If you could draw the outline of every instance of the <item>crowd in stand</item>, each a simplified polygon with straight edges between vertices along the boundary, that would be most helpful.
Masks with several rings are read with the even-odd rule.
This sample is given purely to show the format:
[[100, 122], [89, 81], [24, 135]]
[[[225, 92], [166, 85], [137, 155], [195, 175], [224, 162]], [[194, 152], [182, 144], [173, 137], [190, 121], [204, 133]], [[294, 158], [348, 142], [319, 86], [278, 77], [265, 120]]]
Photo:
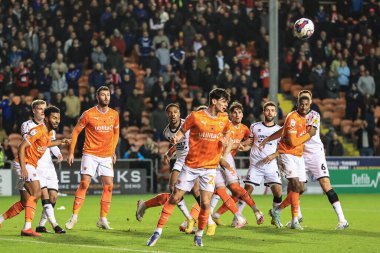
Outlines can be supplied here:
[[[120, 112], [121, 122], [121, 138], [118, 157], [133, 158], [157, 157], [158, 143], [163, 140], [162, 131], [166, 124], [165, 105], [174, 101], [180, 105], [183, 118], [195, 107], [207, 103], [207, 93], [215, 86], [230, 90], [232, 99], [242, 103], [245, 111], [244, 123], [248, 125], [261, 118], [262, 104], [268, 94], [269, 86], [269, 26], [268, 1], [256, 0], [197, 1], [181, 0], [93, 0], [89, 1], [67, 0], [13, 0], [0, 2], [0, 88], [2, 118], [0, 138], [5, 151], [10, 148], [6, 136], [19, 132], [20, 125], [31, 116], [30, 104], [33, 99], [41, 98], [60, 108], [63, 116], [59, 134], [68, 134], [81, 113], [95, 104], [95, 90], [106, 83], [112, 90], [111, 106]], [[280, 1], [279, 17], [280, 45], [279, 56], [280, 78], [290, 77], [299, 85], [311, 87], [315, 98], [346, 99], [345, 118], [354, 122], [361, 119], [360, 128], [353, 134], [362, 155], [380, 155], [380, 120], [375, 118], [375, 107], [379, 106], [380, 84], [380, 2], [373, 0], [364, 3], [360, 0], [343, 1], [321, 4], [316, 0], [306, 1]], [[312, 38], [307, 41], [298, 40], [291, 35], [294, 21], [301, 17], [309, 17], [315, 22], [316, 30]], [[343, 155], [343, 150], [334, 129], [326, 145], [329, 155]], [[129, 126], [138, 126], [139, 132], [147, 135], [144, 143], [131, 143]], [[4, 153], [11, 160], [10, 152]]]

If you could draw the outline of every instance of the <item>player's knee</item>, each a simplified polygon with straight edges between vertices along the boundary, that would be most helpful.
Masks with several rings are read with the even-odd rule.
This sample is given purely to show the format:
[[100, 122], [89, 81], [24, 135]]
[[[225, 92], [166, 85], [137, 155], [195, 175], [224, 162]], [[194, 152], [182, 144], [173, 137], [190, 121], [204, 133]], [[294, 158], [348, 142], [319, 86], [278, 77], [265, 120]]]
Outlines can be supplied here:
[[36, 201], [41, 197], [41, 189], [38, 189], [36, 190], [32, 193], [31, 194], [32, 197], [34, 197]]
[[193, 188], [191, 191], [191, 192], [196, 199], [198, 196], [200, 196], [200, 192], [199, 189], [197, 189]]
[[171, 195], [169, 199], [169, 203], [173, 205], [175, 205], [179, 203], [181, 199], [182, 198], [177, 197], [173, 195]]
[[87, 181], [82, 180], [79, 185], [79, 188], [83, 190], [87, 190], [89, 186], [90, 183]]
[[253, 194], [252, 193], [254, 189], [254, 187], [252, 185], [246, 184], [244, 188], [249, 194]]
[[208, 200], [204, 199], [206, 200], [201, 200], [201, 208], [204, 209], [209, 209], [210, 207], [210, 200]]
[[113, 184], [109, 184], [111, 185], [103, 185], [103, 191], [106, 192], [112, 193], [113, 188]]

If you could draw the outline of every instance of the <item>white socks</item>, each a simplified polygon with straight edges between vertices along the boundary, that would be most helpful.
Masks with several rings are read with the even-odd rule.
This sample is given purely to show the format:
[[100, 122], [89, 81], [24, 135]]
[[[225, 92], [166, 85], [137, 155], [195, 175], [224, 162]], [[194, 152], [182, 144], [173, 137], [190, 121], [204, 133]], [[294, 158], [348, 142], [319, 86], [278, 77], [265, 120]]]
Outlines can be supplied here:
[[24, 230], [30, 229], [32, 226], [32, 222], [25, 222], [23, 229]]
[[157, 228], [156, 227], [155, 232], [157, 232], [161, 235], [162, 234], [162, 230], [164, 229], [161, 228]]
[[184, 199], [182, 199], [177, 205], [186, 218], [189, 220], [193, 218], [190, 214], [188, 209], [187, 207]]
[[196, 236], [198, 236], [202, 237], [203, 235], [204, 230], [197, 230], [195, 233]]
[[45, 208], [43, 208], [40, 221], [39, 224], [39, 226], [45, 226], [45, 225], [48, 220], [45, 212]]
[[210, 214], [212, 214], [214, 210], [217, 205], [218, 201], [220, 200], [220, 196], [216, 194], [215, 193], [212, 197], [210, 204]]
[[336, 213], [338, 217], [339, 222], [344, 222], [346, 221], [341, 205], [339, 201], [336, 202], [331, 205], [333, 206]]
[[44, 210], [47, 217], [49, 221], [53, 227], [53, 228], [57, 226], [58, 225], [56, 221], [55, 215], [54, 214], [54, 210], [53, 206], [49, 203], [50, 204], [45, 204], [44, 206]]
[[5, 220], [3, 216], [1, 214], [0, 217], [0, 223], [1, 225], [4, 221]]
[[242, 214], [244, 209], [246, 205], [246, 203], [244, 201], [240, 200], [238, 202], [238, 213], [241, 214]]

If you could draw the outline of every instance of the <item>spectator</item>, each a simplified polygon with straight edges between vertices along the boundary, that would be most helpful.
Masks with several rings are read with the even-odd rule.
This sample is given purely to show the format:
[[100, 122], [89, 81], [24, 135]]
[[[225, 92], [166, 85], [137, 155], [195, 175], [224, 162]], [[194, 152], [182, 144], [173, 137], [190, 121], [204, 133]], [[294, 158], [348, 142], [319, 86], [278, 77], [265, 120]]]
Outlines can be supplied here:
[[344, 155], [344, 151], [343, 146], [339, 140], [338, 137], [338, 135], [334, 132], [332, 135], [332, 139], [329, 144], [328, 153], [329, 156], [342, 156]]
[[60, 72], [55, 72], [53, 75], [53, 79], [50, 91], [53, 93], [61, 93], [66, 94], [67, 90], [68, 90], [68, 86], [65, 73], [58, 71]]
[[[331, 70], [328, 73], [326, 81], [326, 88], [325, 86], [327, 98], [330, 98], [335, 99], [339, 98], [339, 93], [340, 87], [338, 79]], [[323, 90], [319, 91], [323, 93]], [[313, 95], [314, 97], [314, 92]]]
[[148, 58], [152, 49], [152, 41], [149, 37], [149, 36], [148, 32], [144, 31], [143, 34], [143, 35], [138, 41], [138, 42], [136, 46], [136, 50], [139, 57], [139, 61], [140, 65], [145, 66], [146, 66]]
[[161, 47], [156, 50], [156, 56], [158, 59], [160, 63], [160, 73], [163, 73], [166, 67], [166, 66], [170, 64], [170, 52], [167, 46], [166, 42], [162, 42], [160, 46]]
[[111, 38], [111, 45], [117, 47], [118, 51], [121, 55], [122, 56], [124, 56], [126, 51], [126, 45], [124, 40], [119, 30], [117, 29], [115, 29], [112, 37]]
[[95, 66], [95, 65], [99, 63], [102, 70], [104, 69], [104, 65], [107, 61], [107, 58], [102, 49], [100, 45], [99, 45], [97, 46], [96, 46], [91, 54], [91, 58], [94, 68]]
[[76, 125], [77, 118], [79, 117], [80, 113], [80, 101], [79, 97], [75, 95], [74, 90], [75, 89], [72, 88], [68, 89], [68, 94], [63, 99], [64, 104], [65, 102], [66, 108], [65, 117], [67, 121], [67, 125], [71, 127]]
[[340, 91], [345, 92], [347, 92], [349, 87], [349, 83], [350, 71], [349, 67], [347, 65], [346, 61], [342, 60], [340, 63], [340, 65], [337, 69], [339, 86], [340, 87]]
[[141, 128], [141, 123], [142, 113], [144, 109], [144, 100], [137, 89], [134, 89], [133, 92], [132, 96], [129, 97], [126, 102], [126, 108], [130, 113], [130, 124], [132, 125], [136, 125]]
[[353, 84], [351, 89], [346, 95], [346, 101], [348, 101], [350, 102], [346, 104], [346, 114], [345, 114], [347, 119], [351, 119], [353, 121], [357, 119], [358, 117], [359, 112], [364, 105], [364, 100], [363, 96], [357, 89], [357, 88], [356, 84]]
[[102, 66], [100, 63], [96, 63], [95, 66], [94, 70], [90, 73], [89, 78], [89, 84], [96, 89], [97, 89], [105, 84], [106, 79], [104, 71], [102, 70]]
[[375, 95], [375, 91], [376, 85], [373, 77], [369, 75], [369, 71], [365, 69], [363, 72], [362, 72], [357, 84], [358, 89], [361, 93], [364, 96], [368, 95], [373, 96]]
[[131, 144], [130, 147], [130, 149], [126, 151], [123, 155], [123, 158], [126, 159], [133, 159], [144, 160], [145, 158], [141, 153], [139, 148], [134, 144]]
[[51, 68], [51, 75], [53, 78], [54, 81], [57, 77], [60, 77], [59, 73], [61, 73], [66, 74], [66, 73], [68, 70], [68, 68], [65, 62], [63, 61], [64, 57], [62, 53], [58, 53], [57, 56], [56, 60], [52, 63]]
[[163, 42], [165, 42], [168, 48], [170, 48], [170, 42], [167, 36], [165, 35], [163, 30], [161, 28], [159, 31], [158, 29], [158, 33], [153, 39], [152, 44], [155, 49], [157, 49], [161, 47]]
[[77, 96], [79, 96], [79, 86], [78, 82], [82, 74], [82, 72], [80, 68], [76, 67], [77, 66], [73, 63], [72, 62], [69, 66], [68, 72], [66, 74], [66, 80], [68, 84], [68, 88], [74, 90], [74, 94]]
[[48, 67], [45, 67], [44, 71], [37, 76], [37, 89], [38, 89], [40, 93], [42, 93], [45, 100], [49, 103], [50, 103], [51, 99], [51, 94], [50, 92], [52, 84], [52, 78], [50, 75], [50, 71]]
[[144, 78], [143, 83], [144, 81], [144, 96], [146, 97], [150, 97], [152, 94], [152, 89], [154, 84], [157, 80], [158, 79], [154, 76], [153, 76], [150, 68], [147, 68], [145, 72]]
[[210, 59], [205, 55], [205, 51], [202, 49], [200, 49], [196, 58], [196, 62], [197, 68], [201, 71], [199, 72], [204, 73], [208, 65], [209, 66], [210, 64]]
[[152, 111], [150, 122], [151, 122], [151, 126], [154, 132], [155, 140], [158, 141], [164, 140], [163, 131], [165, 128], [167, 124], [167, 118], [166, 113], [164, 109], [164, 103], [160, 101], [161, 102], [158, 102], [157, 108]]
[[112, 84], [115, 88], [120, 88], [122, 83], [122, 79], [120, 75], [117, 71], [117, 69], [113, 67], [110, 72], [110, 73], [107, 78], [107, 82], [108, 84]]
[[14, 68], [19, 66], [21, 61], [22, 61], [22, 56], [20, 51], [15, 44], [11, 48], [11, 52], [8, 53], [7, 58], [7, 64], [11, 66], [11, 68]]
[[81, 68], [82, 68], [83, 64], [85, 60], [85, 53], [78, 39], [74, 39], [72, 44], [73, 45], [69, 47], [67, 55], [67, 59], [69, 63], [71, 63], [75, 64], [76, 67]]
[[111, 52], [107, 54], [107, 64], [106, 68], [108, 71], [114, 68], [118, 71], [116, 72], [121, 72], [123, 68], [124, 64], [123, 63], [123, 59], [122, 55], [118, 52], [118, 50], [116, 46], [112, 46], [111, 51]]
[[374, 152], [374, 148], [373, 139], [374, 130], [368, 127], [368, 123], [364, 120], [362, 123], [361, 127], [355, 132], [355, 134], [358, 138], [357, 143], [357, 148], [359, 149], [360, 155], [361, 156], [373, 156]]
[[180, 70], [181, 73], [182, 71], [183, 73], [184, 69], [185, 53], [183, 49], [179, 46], [179, 43], [177, 39], [174, 43], [174, 46], [170, 49], [170, 53], [171, 65], [173, 66], [173, 70], [176, 71]]
[[10, 93], [8, 97], [4, 97], [1, 102], [0, 104], [0, 108], [2, 111], [2, 121], [4, 129], [5, 129], [7, 134], [8, 134], [12, 133], [14, 120], [13, 109], [13, 101], [14, 93]]
[[24, 65], [24, 62], [20, 61], [19, 66], [14, 70], [14, 74], [17, 90], [16, 88], [16, 93], [19, 95], [29, 95], [30, 88], [31, 82], [31, 74], [29, 68]]

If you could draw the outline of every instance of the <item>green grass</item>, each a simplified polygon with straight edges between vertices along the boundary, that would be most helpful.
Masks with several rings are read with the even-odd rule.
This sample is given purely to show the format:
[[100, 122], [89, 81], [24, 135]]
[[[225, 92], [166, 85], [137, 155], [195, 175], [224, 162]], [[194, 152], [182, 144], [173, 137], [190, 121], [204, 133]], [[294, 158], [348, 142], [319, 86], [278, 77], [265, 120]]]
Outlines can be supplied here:
[[[380, 195], [345, 195], [341, 194], [340, 197], [346, 216], [350, 223], [350, 228], [343, 231], [334, 231], [337, 221], [335, 213], [328, 202], [326, 196], [303, 196], [301, 202], [304, 219], [304, 231], [294, 231], [286, 228], [282, 229], [276, 229], [270, 225], [269, 215], [265, 216], [266, 220], [263, 225], [257, 226], [250, 211], [247, 207], [244, 214], [250, 225], [238, 230], [228, 226], [218, 227], [215, 237], [204, 236], [205, 247], [201, 249], [192, 246], [193, 236], [178, 232], [178, 226], [184, 219], [178, 208], [175, 210], [156, 246], [151, 248], [144, 246], [154, 229], [162, 208], [158, 207], [147, 210], [144, 219], [141, 223], [135, 220], [135, 213], [136, 201], [140, 198], [147, 199], [154, 195], [134, 196], [114, 196], [109, 216], [109, 220], [114, 230], [108, 231], [99, 230], [95, 225], [99, 214], [99, 202], [100, 196], [88, 196], [79, 217], [76, 227], [65, 235], [45, 234], [40, 238], [28, 238], [19, 236], [23, 223], [24, 212], [11, 220], [5, 221], [0, 232], [0, 252], [29, 252], [60, 252], [64, 253], [71, 252], [148, 252], [193, 252], [197, 251], [208, 252], [282, 252], [380, 252]], [[70, 216], [73, 197], [60, 197], [56, 207], [65, 206], [67, 210], [56, 210], [56, 218], [62, 226]], [[271, 196], [255, 196], [255, 201], [266, 214], [271, 205]], [[0, 211], [2, 212], [19, 198], [13, 197], [0, 197]], [[289, 209], [283, 212], [282, 222], [285, 224], [290, 218]], [[226, 224], [230, 224], [233, 216], [229, 213], [221, 217]], [[41, 206], [39, 205], [34, 223], [36, 225], [40, 217]], [[191, 196], [186, 196], [187, 204], [190, 208], [194, 200]]]

